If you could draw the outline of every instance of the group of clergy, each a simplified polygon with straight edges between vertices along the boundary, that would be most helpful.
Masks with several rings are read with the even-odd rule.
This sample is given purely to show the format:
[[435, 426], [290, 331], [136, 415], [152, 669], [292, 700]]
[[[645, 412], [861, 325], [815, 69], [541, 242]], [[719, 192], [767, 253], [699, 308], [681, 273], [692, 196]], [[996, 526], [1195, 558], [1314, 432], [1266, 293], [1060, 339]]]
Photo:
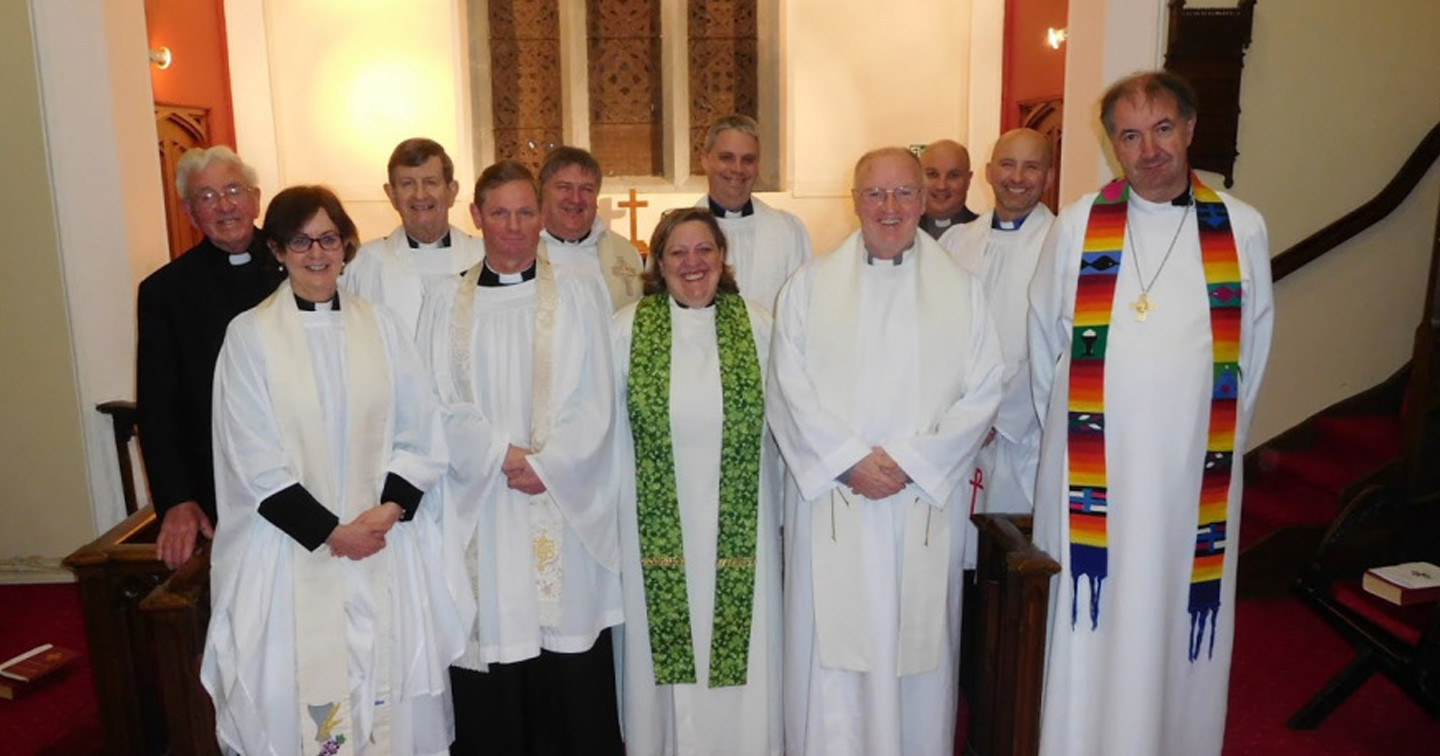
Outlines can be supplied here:
[[1235, 553], [1225, 548], [1227, 524], [1238, 522], [1241, 449], [1268, 350], [1272, 314], [1264, 223], [1255, 209], [1198, 182], [1185, 156], [1196, 122], [1194, 92], [1177, 77], [1154, 71], [1117, 81], [1101, 101], [1103, 125], [1126, 176], [1053, 215], [1040, 198], [1055, 176], [1051, 143], [1028, 128], [1002, 134], [984, 167], [995, 209], [978, 216], [964, 206], [972, 173], [965, 148], [946, 139], [923, 151], [878, 148], [855, 163], [851, 201], [861, 226], [829, 253], [813, 257], [804, 224], [752, 195], [760, 164], [760, 129], [748, 116], [713, 123], [700, 151], [709, 191], [697, 206], [665, 212], [651, 237], [648, 260], [596, 216], [602, 168], [586, 150], [557, 147], [535, 175], [511, 160], [484, 169], [468, 207], [481, 239], [449, 225], [459, 188], [443, 146], [411, 138], [393, 150], [384, 189], [402, 224], [390, 236], [361, 245], [342, 203], [325, 187], [291, 186], [270, 201], [261, 230], [255, 174], [227, 147], [191, 151], [177, 168], [177, 192], [206, 240], [140, 285], [138, 391], [146, 466], [162, 525], [156, 552], [172, 566], [189, 558], [200, 535], [212, 537], [212, 617], [202, 669], [226, 752], [346, 754], [952, 754], [955, 743], [963, 569], [974, 564], [973, 512], [1033, 512], [1036, 542], [1063, 564], [1052, 595], [1040, 748], [1043, 754], [1219, 754], [1233, 627]]

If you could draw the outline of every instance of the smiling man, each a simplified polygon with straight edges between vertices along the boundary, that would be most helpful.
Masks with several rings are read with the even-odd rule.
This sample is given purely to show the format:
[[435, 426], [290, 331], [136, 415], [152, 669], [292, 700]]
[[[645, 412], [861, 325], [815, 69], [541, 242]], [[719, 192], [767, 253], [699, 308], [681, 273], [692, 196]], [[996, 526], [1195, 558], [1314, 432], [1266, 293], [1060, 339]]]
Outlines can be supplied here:
[[618, 485], [611, 448], [614, 400], [607, 293], [597, 276], [551, 263], [539, 253], [542, 222], [538, 187], [530, 170], [511, 160], [486, 167], [477, 181], [470, 214], [483, 233], [485, 259], [438, 289], [422, 312], [419, 342], [447, 410], [445, 433], [451, 455], [450, 473], [442, 482], [447, 558], [467, 565], [451, 578], [452, 593], [479, 606], [464, 655], [451, 670], [457, 726], [452, 754], [539, 754], [545, 756], [604, 756], [621, 752], [610, 628], [622, 621], [618, 524]]
[[1036, 412], [1044, 418], [1035, 506], [1035, 542], [1060, 561], [1063, 572], [1053, 584], [1040, 753], [1050, 756], [1129, 754], [1216, 756], [1221, 753], [1233, 639], [1237, 557], [1227, 526], [1239, 523], [1243, 465], [1239, 464], [1269, 350], [1273, 321], [1269, 254], [1264, 220], [1254, 208], [1199, 181], [1186, 159], [1197, 121], [1195, 93], [1183, 79], [1161, 70], [1129, 77], [1112, 86], [1103, 97], [1100, 118], [1125, 175], [1061, 211], [1049, 235], [1030, 288], [1030, 357]]
[[551, 262], [558, 266], [574, 266], [600, 277], [606, 284], [612, 313], [642, 297], [643, 284], [641, 280], [642, 261], [638, 250], [627, 240], [610, 230], [607, 224], [597, 219], [598, 195], [603, 180], [599, 162], [586, 150], [562, 145], [548, 153], [540, 170], [543, 228], [541, 235]]
[[802, 222], [792, 214], [772, 207], [752, 195], [760, 169], [760, 141], [758, 123], [748, 116], [732, 115], [717, 120], [708, 130], [701, 156], [709, 191], [698, 206], [708, 206], [720, 224], [729, 244], [729, 259], [742, 295], [768, 308], [774, 307], [777, 293], [788, 277], [812, 255], [809, 235]]
[[[995, 210], [979, 216], [977, 222], [951, 228], [939, 240], [967, 270], [980, 279], [996, 326], [1005, 363], [1004, 395], [995, 425], [995, 433], [977, 457], [970, 498], [973, 512], [1028, 513], [1032, 512], [1040, 430], [1031, 395], [1026, 334], [1029, 305], [1027, 289], [1055, 215], [1039, 200], [1054, 178], [1052, 147], [1038, 131], [1021, 128], [1004, 133], [996, 142], [984, 174], [995, 196]], [[970, 544], [974, 543], [974, 525], [966, 525]]]
[[411, 138], [397, 145], [389, 160], [384, 192], [401, 219], [401, 225], [389, 236], [363, 244], [341, 278], [339, 284], [369, 300], [390, 308], [401, 320], [408, 334], [414, 335], [422, 303], [438, 284], [471, 267], [481, 256], [480, 242], [449, 223], [449, 212], [459, 192], [452, 161], [441, 145], [427, 138]]
[[830, 253], [810, 260], [783, 287], [776, 310], [766, 416], [799, 490], [785, 515], [785, 749], [792, 754], [941, 754], [954, 750], [964, 531], [969, 512], [965, 482], [1000, 401], [1002, 362], [979, 283], [917, 227], [923, 205], [923, 179], [918, 159], [904, 148], [887, 148], [863, 155], [854, 172], [853, 206], [862, 226]]
[[921, 153], [920, 157], [925, 179], [925, 210], [920, 222], [921, 228], [933, 238], [937, 239], [952, 227], [973, 222], [978, 216], [965, 205], [973, 174], [969, 153], [965, 146], [946, 138], [930, 144]]
[[153, 504], [162, 525], [157, 540], [157, 557], [174, 569], [191, 556], [199, 535], [212, 536], [216, 515], [211, 428], [211, 387], [216, 363], [230, 319], [268, 297], [284, 276], [254, 226], [261, 200], [254, 171], [226, 146], [186, 151], [176, 166], [176, 188], [187, 216], [206, 239], [146, 278], [140, 285], [137, 298], [137, 357], [136, 384], [140, 442]]

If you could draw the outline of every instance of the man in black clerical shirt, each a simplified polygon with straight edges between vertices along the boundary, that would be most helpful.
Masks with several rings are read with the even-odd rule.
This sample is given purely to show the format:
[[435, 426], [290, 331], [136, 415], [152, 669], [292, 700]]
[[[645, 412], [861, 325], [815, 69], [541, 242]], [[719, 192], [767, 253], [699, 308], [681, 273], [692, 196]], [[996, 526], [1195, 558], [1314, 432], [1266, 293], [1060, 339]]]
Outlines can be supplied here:
[[176, 188], [188, 217], [206, 239], [146, 278], [140, 285], [137, 300], [137, 397], [140, 441], [152, 498], [161, 525], [156, 556], [173, 569], [192, 555], [198, 533], [211, 537], [216, 516], [211, 443], [211, 390], [215, 363], [230, 319], [257, 304], [274, 290], [284, 275], [254, 226], [260, 200], [254, 171], [226, 146], [189, 150], [176, 165]]
[[968, 223], [979, 217], [966, 206], [969, 186], [973, 175], [969, 153], [965, 146], [946, 138], [928, 145], [920, 154], [926, 188], [925, 207], [919, 227], [936, 240], [954, 225]]

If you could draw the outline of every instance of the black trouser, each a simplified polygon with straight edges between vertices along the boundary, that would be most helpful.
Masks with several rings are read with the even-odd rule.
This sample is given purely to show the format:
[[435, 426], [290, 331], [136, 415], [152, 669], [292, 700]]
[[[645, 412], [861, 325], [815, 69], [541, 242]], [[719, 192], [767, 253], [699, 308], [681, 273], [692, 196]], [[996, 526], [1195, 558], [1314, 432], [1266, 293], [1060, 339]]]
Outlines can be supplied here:
[[456, 721], [456, 739], [450, 750], [451, 755], [546, 756], [619, 756], [622, 752], [618, 718], [611, 634], [607, 628], [588, 651], [573, 654], [542, 651], [539, 657], [508, 664], [492, 664], [486, 674], [454, 667], [450, 669]]

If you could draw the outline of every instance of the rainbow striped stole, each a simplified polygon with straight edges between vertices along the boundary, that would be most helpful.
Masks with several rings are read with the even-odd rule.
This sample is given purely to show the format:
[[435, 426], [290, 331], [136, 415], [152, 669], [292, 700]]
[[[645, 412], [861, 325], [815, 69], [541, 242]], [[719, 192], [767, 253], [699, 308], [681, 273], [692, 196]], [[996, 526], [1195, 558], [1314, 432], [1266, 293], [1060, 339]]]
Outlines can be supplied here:
[[[1108, 499], [1105, 444], [1104, 383], [1105, 356], [1116, 283], [1122, 262], [1130, 187], [1122, 178], [1103, 187], [1092, 205], [1082, 246], [1073, 322], [1068, 407], [1068, 485], [1073, 627], [1077, 619], [1080, 577], [1085, 577], [1090, 591], [1089, 612], [1092, 630], [1098, 626], [1101, 589], [1108, 572]], [[1209, 303], [1212, 340], [1213, 384], [1188, 601], [1191, 626], [1188, 655], [1191, 662], [1198, 658], [1209, 628], [1208, 654], [1213, 655], [1214, 625], [1218, 614], [1226, 537], [1226, 516], [1233, 461], [1240, 374], [1239, 362], [1243, 296], [1237, 250], [1224, 201], [1192, 173], [1191, 178]]]

